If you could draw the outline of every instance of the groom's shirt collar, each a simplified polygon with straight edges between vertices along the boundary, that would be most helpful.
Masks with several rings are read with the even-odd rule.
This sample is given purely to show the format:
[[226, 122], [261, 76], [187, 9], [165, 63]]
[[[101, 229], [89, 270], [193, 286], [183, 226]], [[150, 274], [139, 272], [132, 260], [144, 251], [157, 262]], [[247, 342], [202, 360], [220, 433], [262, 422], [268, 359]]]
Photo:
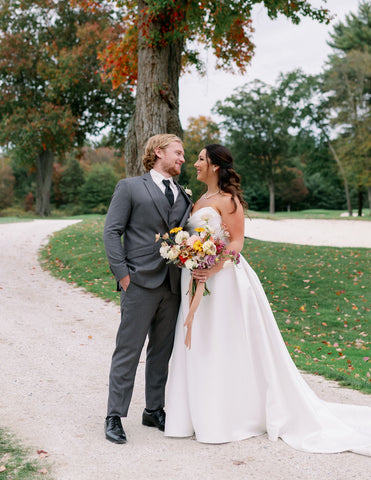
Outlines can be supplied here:
[[176, 200], [178, 194], [178, 190], [176, 186], [172, 177], [168, 178], [166, 178], [160, 173], [153, 169], [152, 168], [149, 172], [155, 184], [160, 188], [163, 193], [165, 193], [165, 186], [162, 181], [163, 180], [170, 180], [170, 186], [173, 192], [174, 196], [174, 200]]

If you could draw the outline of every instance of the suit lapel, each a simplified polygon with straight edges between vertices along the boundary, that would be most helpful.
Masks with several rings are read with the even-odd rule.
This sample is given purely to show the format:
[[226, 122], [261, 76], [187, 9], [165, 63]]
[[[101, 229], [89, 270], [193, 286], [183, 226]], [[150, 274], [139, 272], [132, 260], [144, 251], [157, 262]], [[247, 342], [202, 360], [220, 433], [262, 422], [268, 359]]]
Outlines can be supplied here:
[[189, 197], [181, 186], [176, 182], [175, 183], [178, 189], [178, 190], [179, 193], [177, 201], [179, 199], [179, 195], [181, 195], [185, 198], [187, 206], [187, 207], [181, 220], [180, 225], [183, 226], [184, 226], [189, 217], [192, 206], [192, 202]]
[[142, 178], [145, 186], [147, 189], [153, 201], [154, 206], [158, 211], [161, 216], [169, 227], [169, 220], [168, 216], [169, 208], [169, 203], [167, 199], [158, 186], [154, 182], [150, 174], [146, 173]]

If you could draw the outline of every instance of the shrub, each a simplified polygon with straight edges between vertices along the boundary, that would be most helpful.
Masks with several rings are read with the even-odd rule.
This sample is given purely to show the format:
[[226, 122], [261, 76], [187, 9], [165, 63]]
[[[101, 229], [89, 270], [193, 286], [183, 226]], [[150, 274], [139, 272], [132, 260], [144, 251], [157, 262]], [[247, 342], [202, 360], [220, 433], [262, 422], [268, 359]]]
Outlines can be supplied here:
[[95, 165], [89, 173], [84, 184], [82, 186], [80, 190], [80, 200], [86, 213], [93, 211], [95, 209], [99, 209], [99, 213], [106, 213], [115, 187], [119, 179], [112, 166], [105, 164], [100, 165]]
[[59, 188], [63, 205], [64, 204], [78, 204], [79, 202], [80, 190], [85, 181], [85, 174], [78, 160], [77, 159], [73, 159], [69, 161], [69, 162], [63, 172], [62, 171], [61, 178], [59, 184]]
[[34, 197], [32, 192], [29, 192], [26, 196], [24, 202], [24, 208], [26, 212], [32, 211], [34, 208]]
[[4, 209], [8, 207], [12, 204], [14, 197], [14, 188], [15, 178], [13, 174], [12, 168], [8, 165], [5, 164], [4, 166], [0, 167], [0, 210]]

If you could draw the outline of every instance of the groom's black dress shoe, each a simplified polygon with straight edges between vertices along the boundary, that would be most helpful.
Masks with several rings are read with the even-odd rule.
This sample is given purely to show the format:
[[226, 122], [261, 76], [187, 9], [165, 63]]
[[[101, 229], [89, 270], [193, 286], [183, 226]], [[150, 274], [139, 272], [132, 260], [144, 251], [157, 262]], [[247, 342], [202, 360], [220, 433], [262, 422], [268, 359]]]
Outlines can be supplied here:
[[126, 443], [127, 439], [121, 423], [121, 420], [119, 416], [107, 416], [105, 422], [105, 433], [106, 439], [114, 443], [121, 444]]
[[149, 412], [147, 409], [144, 409], [142, 419], [142, 424], [146, 426], [148, 426], [157, 427], [159, 430], [164, 431], [165, 427], [165, 419], [166, 415], [163, 409], [161, 407], [161, 409], [154, 411]]

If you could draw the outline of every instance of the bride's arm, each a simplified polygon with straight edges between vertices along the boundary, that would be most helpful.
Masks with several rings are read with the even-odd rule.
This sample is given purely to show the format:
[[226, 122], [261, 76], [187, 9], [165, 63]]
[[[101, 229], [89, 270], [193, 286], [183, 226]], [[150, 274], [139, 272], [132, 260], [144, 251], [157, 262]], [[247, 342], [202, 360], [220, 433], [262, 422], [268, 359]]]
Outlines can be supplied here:
[[[217, 206], [222, 218], [222, 222], [229, 233], [229, 238], [228, 251], [240, 252], [242, 250], [244, 242], [244, 235], [245, 221], [243, 208], [240, 202], [236, 198], [237, 208], [234, 212], [234, 206], [230, 196], [225, 196]], [[219, 272], [223, 268], [225, 261], [220, 261], [213, 267], [206, 269], [194, 270], [192, 274], [193, 278], [202, 281], [207, 281], [212, 276]]]
[[233, 212], [234, 206], [230, 198], [229, 201], [223, 203], [221, 211], [222, 221], [230, 235], [230, 240], [228, 246], [228, 250], [231, 251], [240, 252], [242, 249], [244, 244], [244, 240], [245, 220], [243, 207], [237, 198], [236, 201], [237, 207], [236, 211]]

